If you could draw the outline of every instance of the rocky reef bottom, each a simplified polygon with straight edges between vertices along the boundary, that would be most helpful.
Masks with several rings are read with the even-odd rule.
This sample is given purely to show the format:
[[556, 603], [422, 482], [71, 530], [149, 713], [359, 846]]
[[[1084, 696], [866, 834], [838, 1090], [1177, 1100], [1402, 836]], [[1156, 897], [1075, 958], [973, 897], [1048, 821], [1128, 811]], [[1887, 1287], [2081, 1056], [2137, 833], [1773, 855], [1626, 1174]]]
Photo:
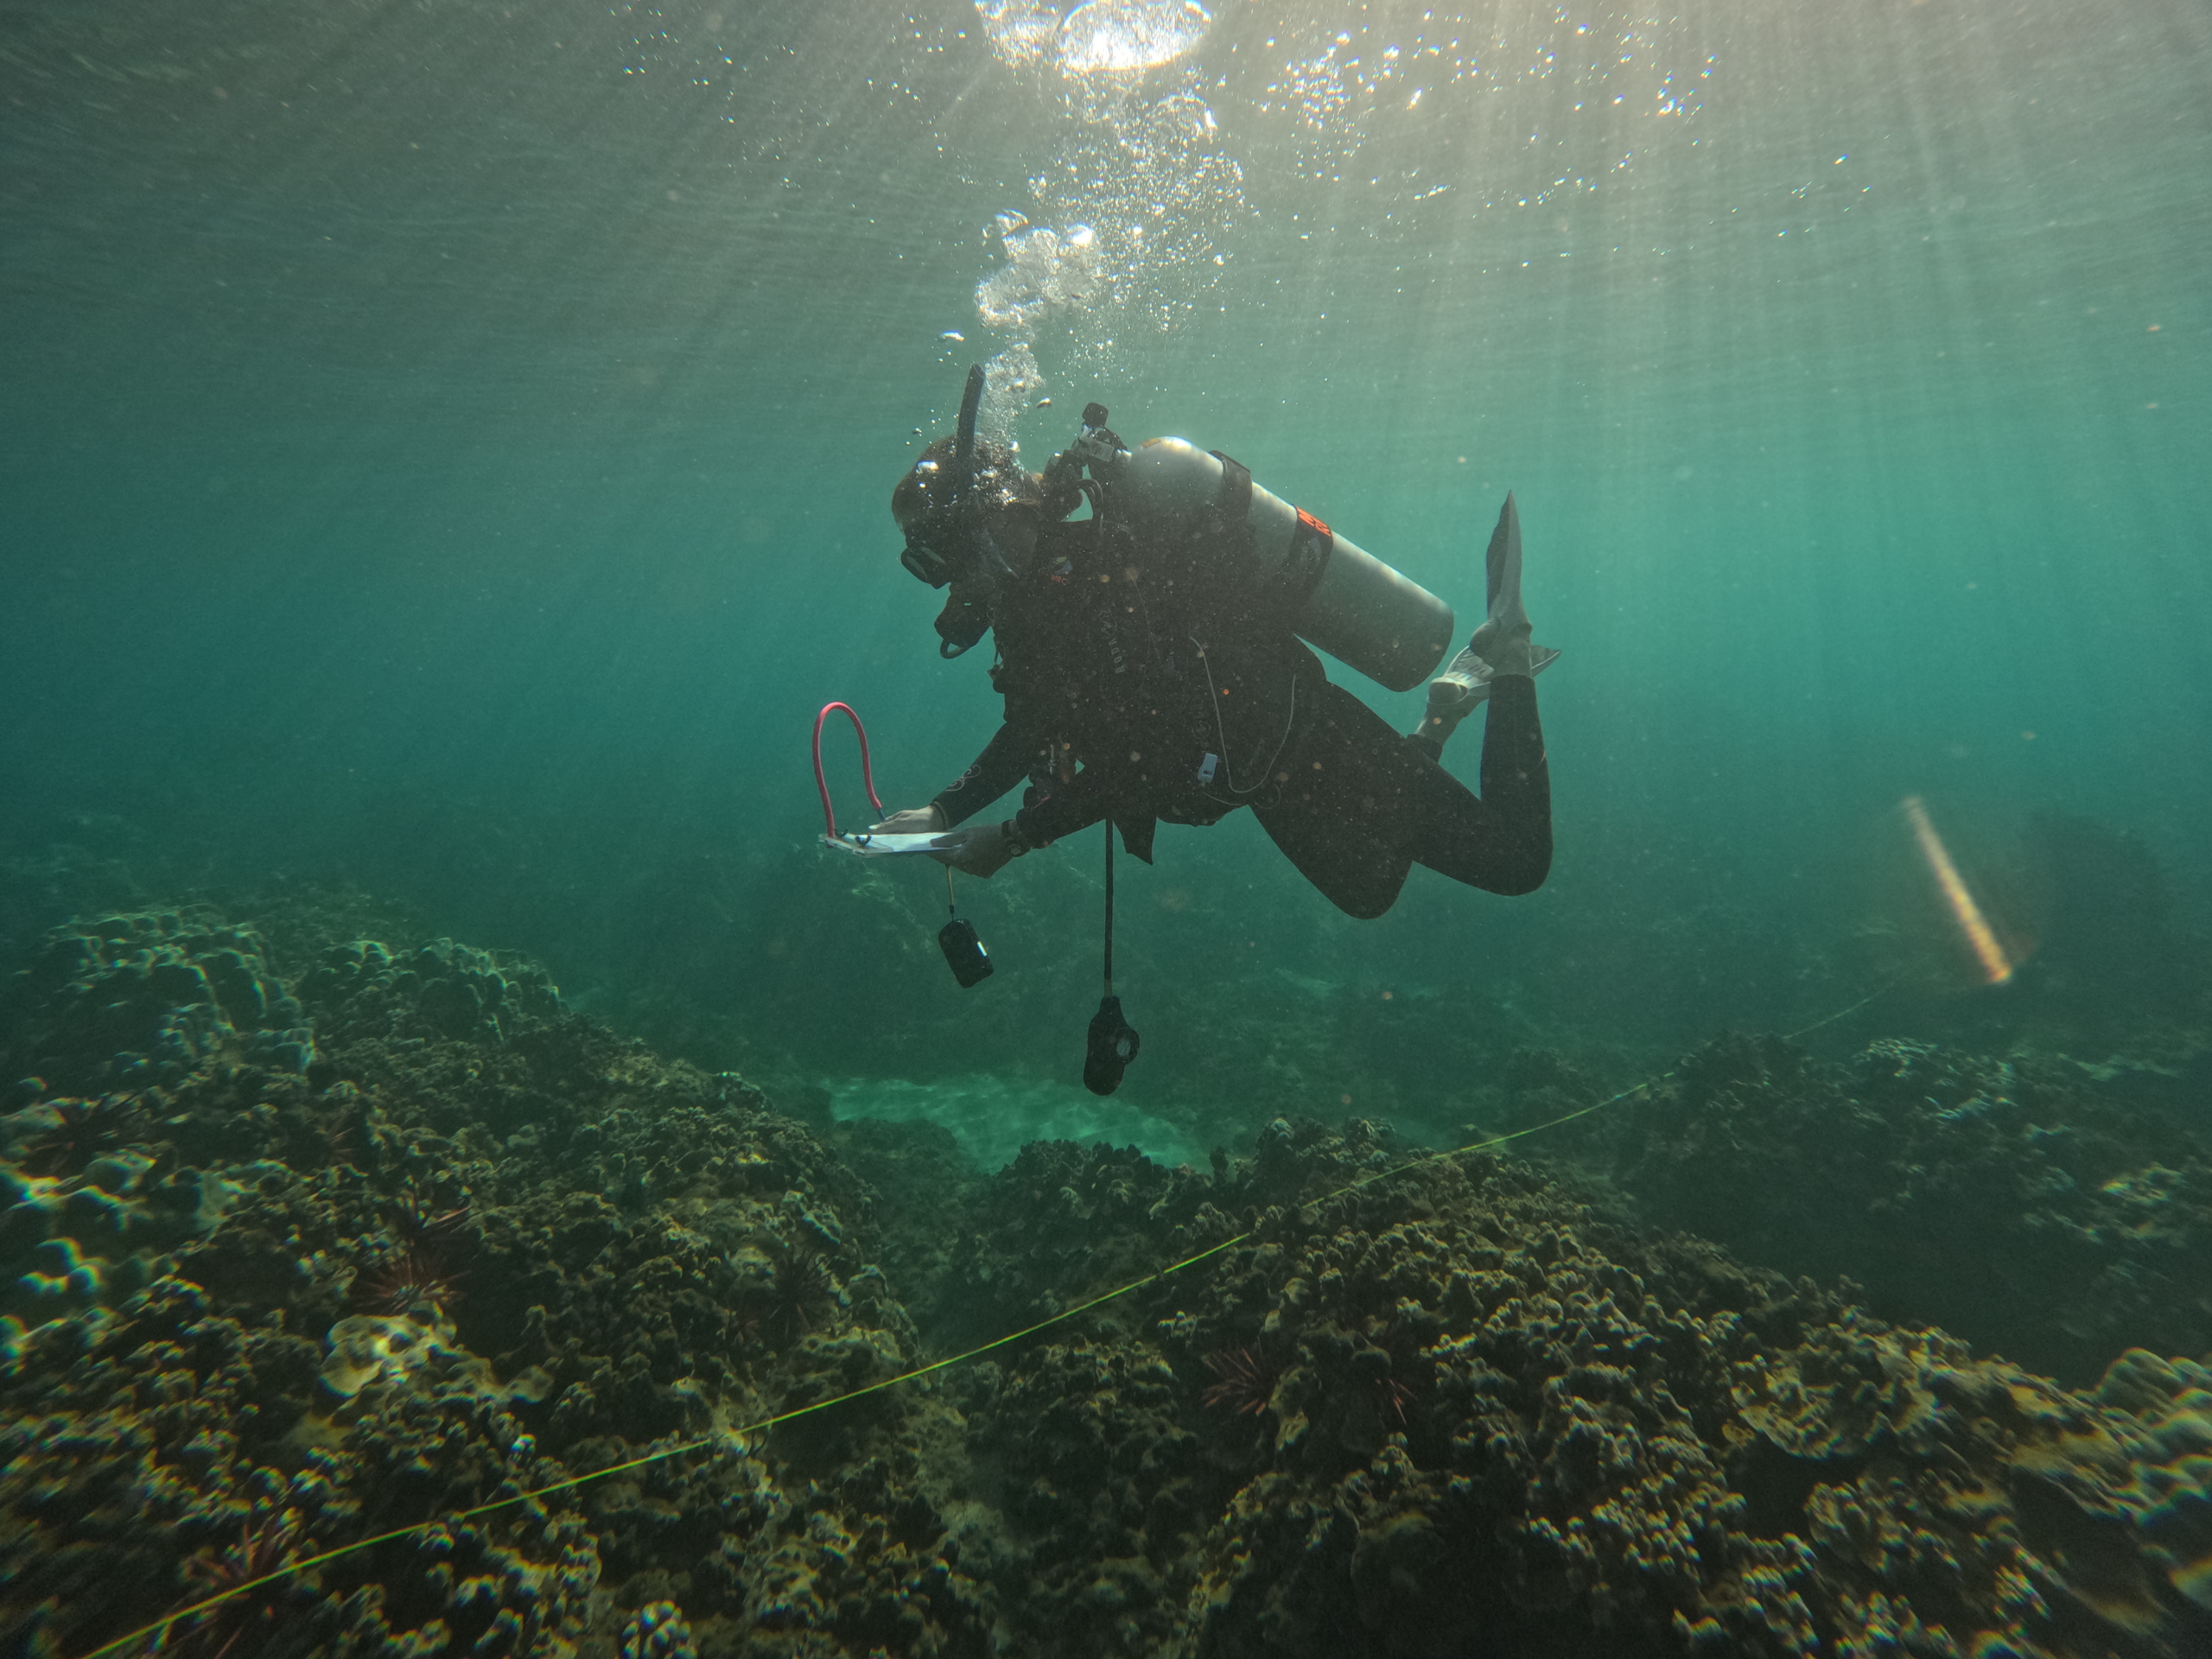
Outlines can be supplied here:
[[[1838, 1084], [1781, 1049], [1732, 1050], [1692, 1067], [1653, 1135], [1613, 1143], [1614, 1189], [1483, 1153], [1425, 1161], [1374, 1125], [1277, 1122], [1245, 1156], [1166, 1170], [1128, 1150], [1039, 1141], [991, 1176], [965, 1167], [943, 1130], [861, 1122], [810, 1130], [740, 1079], [664, 1060], [572, 1011], [531, 964], [454, 944], [359, 938], [341, 915], [237, 918], [188, 909], [99, 918], [56, 931], [0, 996], [0, 1059], [17, 1084], [0, 1148], [0, 1645], [75, 1659], [229, 1588], [242, 1592], [170, 1625], [166, 1647], [223, 1655], [1083, 1656], [2191, 1656], [2212, 1652], [2212, 1371], [2196, 1357], [2126, 1348], [2077, 1390], [1977, 1351], [1942, 1329], [1877, 1318], [1849, 1281], [1791, 1277], [1652, 1222], [1629, 1202], [1791, 1264], [1789, 1205], [1729, 1225], [1782, 1152], [1742, 1127], [1750, 1090], [1782, 1078], [1809, 1112]], [[872, 1386], [1134, 1284], [1134, 1289], [1015, 1343], [886, 1389]], [[2097, 1332], [2197, 1331], [2139, 1296]], [[1989, 1100], [1956, 1122], [2033, 1123]], [[1897, 1185], [1867, 1151], [1860, 1185]]]

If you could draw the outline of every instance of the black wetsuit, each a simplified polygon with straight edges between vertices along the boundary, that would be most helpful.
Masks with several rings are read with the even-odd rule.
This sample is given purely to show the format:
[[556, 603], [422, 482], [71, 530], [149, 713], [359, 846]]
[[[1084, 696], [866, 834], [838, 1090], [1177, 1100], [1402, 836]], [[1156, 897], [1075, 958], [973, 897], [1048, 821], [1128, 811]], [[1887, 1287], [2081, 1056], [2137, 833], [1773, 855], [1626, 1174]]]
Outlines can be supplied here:
[[1271, 592], [1239, 527], [1205, 514], [1180, 531], [1138, 533], [1109, 519], [1046, 526], [1031, 574], [995, 607], [995, 685], [1005, 698], [1005, 722], [975, 762], [935, 799], [950, 825], [971, 817], [1027, 776], [1032, 784], [1015, 820], [1025, 839], [1039, 846], [1111, 817], [1131, 853], [1149, 861], [1154, 820], [1205, 824], [1248, 804], [1283, 852], [1335, 905], [1357, 918], [1378, 917], [1392, 906], [1414, 861], [1491, 892], [1523, 894], [1542, 884], [1552, 857], [1548, 777], [1532, 679], [1513, 676], [1496, 681], [1489, 706], [1478, 798], [1441, 768], [1434, 744], [1398, 734], [1351, 693], [1328, 682], [1319, 660], [1292, 634], [1287, 603]]

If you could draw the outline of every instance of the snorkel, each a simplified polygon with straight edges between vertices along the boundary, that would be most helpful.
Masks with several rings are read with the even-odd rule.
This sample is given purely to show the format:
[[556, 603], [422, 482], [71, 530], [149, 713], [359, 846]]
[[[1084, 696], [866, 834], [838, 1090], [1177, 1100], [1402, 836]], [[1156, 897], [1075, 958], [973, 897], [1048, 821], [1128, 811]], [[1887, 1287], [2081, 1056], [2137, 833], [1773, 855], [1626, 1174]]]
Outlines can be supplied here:
[[956, 428], [956, 441], [953, 505], [965, 503], [973, 485], [974, 459], [981, 399], [986, 385], [986, 372], [981, 365], [971, 365], [966, 380]]

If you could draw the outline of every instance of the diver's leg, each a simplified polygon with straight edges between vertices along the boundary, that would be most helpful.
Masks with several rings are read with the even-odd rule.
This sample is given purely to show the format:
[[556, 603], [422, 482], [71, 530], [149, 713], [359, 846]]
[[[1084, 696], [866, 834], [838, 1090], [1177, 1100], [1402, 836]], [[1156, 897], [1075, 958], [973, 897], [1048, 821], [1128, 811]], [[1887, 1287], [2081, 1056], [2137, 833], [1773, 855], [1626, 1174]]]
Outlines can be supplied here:
[[1479, 799], [1443, 769], [1418, 736], [1398, 740], [1418, 782], [1406, 790], [1410, 810], [1410, 849], [1415, 861], [1452, 879], [1510, 896], [1533, 892], [1544, 882], [1553, 857], [1548, 760], [1538, 716], [1534, 680], [1527, 675], [1499, 674], [1491, 681], [1481, 766]]
[[1278, 768], [1281, 780], [1253, 810], [1267, 832], [1297, 868], [1336, 906], [1357, 918], [1370, 919], [1385, 913], [1395, 900], [1413, 862], [1408, 830], [1419, 820], [1418, 795], [1424, 780], [1402, 758], [1405, 741], [1362, 702], [1341, 688], [1324, 682]]

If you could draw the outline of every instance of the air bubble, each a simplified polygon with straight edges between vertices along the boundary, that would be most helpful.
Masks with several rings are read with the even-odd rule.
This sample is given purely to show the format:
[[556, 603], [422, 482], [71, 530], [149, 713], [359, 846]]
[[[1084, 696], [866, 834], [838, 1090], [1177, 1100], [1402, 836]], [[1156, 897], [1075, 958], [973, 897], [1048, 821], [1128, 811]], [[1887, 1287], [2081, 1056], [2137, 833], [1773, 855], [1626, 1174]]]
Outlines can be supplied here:
[[1211, 15], [1193, 0], [1090, 0], [1068, 15], [1058, 32], [1057, 59], [1064, 73], [1075, 75], [1137, 73], [1172, 63], [1198, 47], [1211, 21]]

